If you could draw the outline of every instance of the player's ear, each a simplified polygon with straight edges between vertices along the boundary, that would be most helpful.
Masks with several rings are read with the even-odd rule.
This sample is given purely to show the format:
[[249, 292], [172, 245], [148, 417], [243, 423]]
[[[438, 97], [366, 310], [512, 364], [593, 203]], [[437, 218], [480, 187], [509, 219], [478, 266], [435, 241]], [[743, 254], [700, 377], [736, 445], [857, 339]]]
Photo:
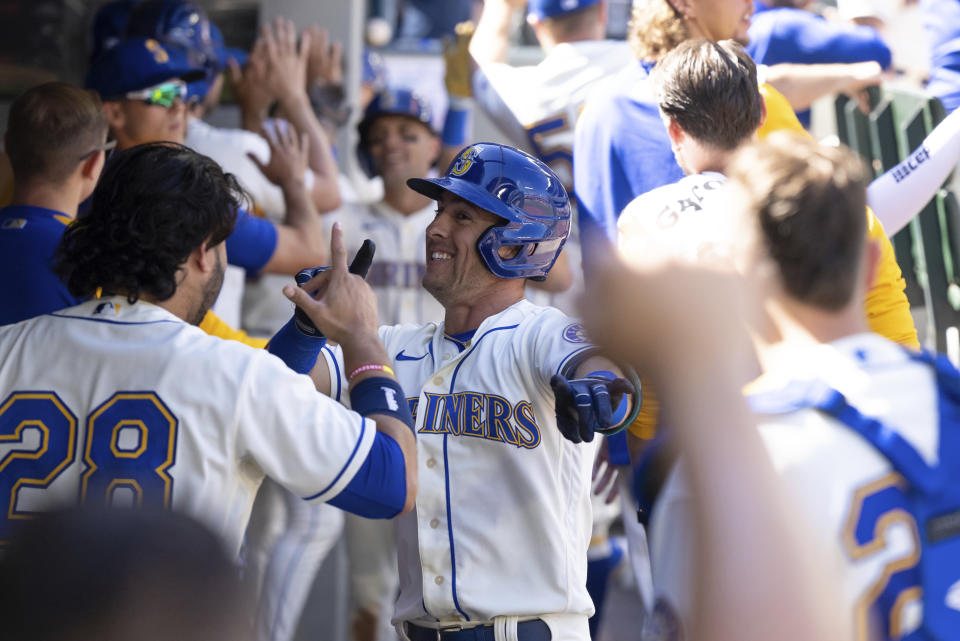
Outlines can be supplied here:
[[673, 147], [675, 147], [684, 140], [686, 134], [678, 122], [674, 119], [670, 118], [667, 123], [667, 131]]
[[213, 272], [216, 268], [217, 262], [217, 256], [218, 246], [210, 244], [208, 238], [203, 244], [191, 253], [191, 258], [195, 263], [200, 272], [205, 274]]
[[121, 101], [108, 101], [103, 103], [103, 109], [109, 126], [111, 130], [115, 131], [124, 127], [125, 123], [125, 113]]
[[95, 152], [83, 161], [81, 168], [81, 174], [85, 179], [97, 182], [105, 161], [105, 151], [100, 150]]

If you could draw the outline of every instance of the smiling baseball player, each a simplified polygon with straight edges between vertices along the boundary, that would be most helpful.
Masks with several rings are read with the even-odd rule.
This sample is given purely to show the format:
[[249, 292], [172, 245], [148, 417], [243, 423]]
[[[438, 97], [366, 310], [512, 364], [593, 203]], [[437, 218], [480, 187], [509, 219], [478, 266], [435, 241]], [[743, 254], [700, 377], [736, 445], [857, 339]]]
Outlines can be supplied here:
[[[631, 388], [587, 341], [581, 324], [555, 309], [535, 306], [524, 300], [524, 279], [545, 277], [562, 248], [570, 227], [570, 202], [557, 176], [542, 162], [514, 148], [482, 142], [463, 149], [442, 178], [408, 180], [409, 187], [437, 200], [437, 215], [426, 231], [427, 266], [422, 285], [445, 307], [444, 322], [380, 328], [391, 361], [345, 369], [338, 351], [313, 373], [320, 390], [343, 385], [359, 372], [384, 369], [396, 372], [410, 407], [416, 415], [419, 485], [414, 513], [398, 522], [398, 546], [401, 587], [393, 621], [410, 641], [474, 639], [589, 639], [587, 620], [594, 610], [586, 588], [586, 552], [590, 537], [590, 472], [593, 450], [575, 443], [593, 438], [593, 430], [626, 420], [611, 408], [630, 404], [615, 398]], [[326, 274], [320, 274], [301, 289], [289, 287], [285, 291], [299, 307], [311, 308], [310, 293], [324, 285]]]

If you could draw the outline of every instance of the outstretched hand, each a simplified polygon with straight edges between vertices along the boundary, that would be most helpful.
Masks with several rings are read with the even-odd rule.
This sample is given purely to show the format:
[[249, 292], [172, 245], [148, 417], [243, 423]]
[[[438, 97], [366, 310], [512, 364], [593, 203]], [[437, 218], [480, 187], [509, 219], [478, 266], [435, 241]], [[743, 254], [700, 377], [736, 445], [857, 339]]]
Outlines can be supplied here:
[[634, 386], [624, 378], [609, 379], [598, 376], [588, 376], [577, 379], [568, 379], [560, 375], [554, 375], [551, 379], [550, 383], [555, 395], [555, 408], [558, 427], [564, 437], [574, 443], [591, 442], [596, 431], [606, 430], [614, 426], [614, 408], [618, 406], [622, 395], [634, 392]]

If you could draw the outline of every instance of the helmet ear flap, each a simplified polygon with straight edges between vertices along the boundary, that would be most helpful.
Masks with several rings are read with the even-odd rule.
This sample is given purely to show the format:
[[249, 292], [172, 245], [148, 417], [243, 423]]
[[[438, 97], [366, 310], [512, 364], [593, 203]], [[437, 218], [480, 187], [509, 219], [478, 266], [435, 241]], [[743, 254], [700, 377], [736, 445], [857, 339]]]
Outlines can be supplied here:
[[476, 244], [476, 248], [481, 258], [488, 269], [492, 273], [499, 276], [498, 272], [501, 258], [498, 253], [498, 245], [496, 235], [496, 230], [500, 225], [494, 224], [487, 228], [478, 238]]

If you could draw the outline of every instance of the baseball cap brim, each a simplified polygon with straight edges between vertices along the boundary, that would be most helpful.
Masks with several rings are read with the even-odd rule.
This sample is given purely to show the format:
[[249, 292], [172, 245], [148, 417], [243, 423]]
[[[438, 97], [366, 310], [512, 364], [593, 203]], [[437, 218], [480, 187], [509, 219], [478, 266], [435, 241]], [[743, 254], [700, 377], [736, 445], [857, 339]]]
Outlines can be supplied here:
[[86, 87], [97, 91], [104, 100], [119, 98], [132, 91], [142, 90], [172, 79], [180, 79], [187, 83], [199, 81], [205, 77], [205, 70], [190, 63], [186, 55], [175, 47], [164, 47], [152, 39], [137, 38], [123, 41], [113, 47], [102, 52], [92, 64], [85, 82]]

